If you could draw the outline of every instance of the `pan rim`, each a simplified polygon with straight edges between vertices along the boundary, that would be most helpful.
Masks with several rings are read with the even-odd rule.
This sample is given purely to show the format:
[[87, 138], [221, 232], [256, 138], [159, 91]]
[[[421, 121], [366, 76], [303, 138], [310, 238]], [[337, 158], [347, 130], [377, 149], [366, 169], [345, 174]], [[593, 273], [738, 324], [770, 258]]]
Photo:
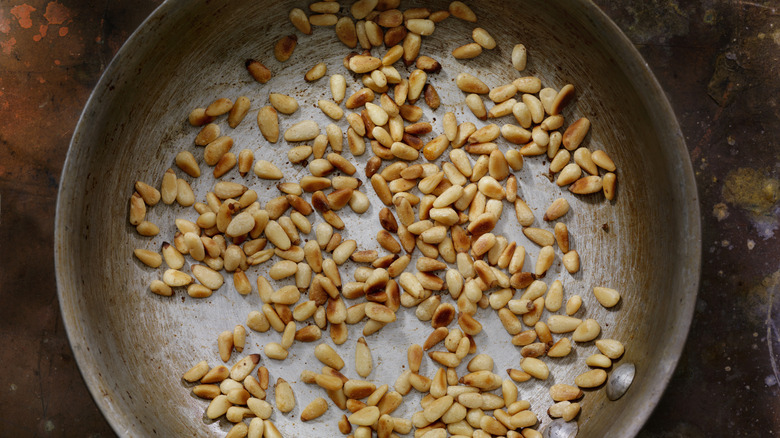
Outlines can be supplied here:
[[[87, 128], [90, 110], [98, 106], [101, 99], [106, 95], [113, 78], [135, 46], [144, 43], [144, 37], [163, 31], [166, 26], [166, 16], [177, 9], [186, 7], [187, 2], [183, 0], [165, 0], [136, 28], [115, 55], [97, 82], [83, 108], [71, 139], [60, 177], [60, 185], [56, 204], [55, 223], [54, 259], [58, 301], [67, 336], [80, 373], [99, 409], [118, 436], [141, 436], [141, 431], [129, 413], [119, 411], [101, 389], [107, 381], [99, 373], [94, 354], [89, 352], [86, 340], [79, 331], [77, 314], [65, 312], [62, 303], [72, 299], [76, 291], [70, 279], [67, 261], [70, 255], [64, 244], [66, 233], [74, 231], [68, 229], [69, 222], [63, 211], [75, 186], [66, 179], [70, 169], [77, 165], [76, 150], [80, 145], [82, 134]], [[681, 357], [692, 322], [700, 282], [701, 268], [701, 227], [699, 198], [692, 165], [676, 115], [659, 82], [637, 49], [620, 29], [598, 6], [587, 0], [573, 0], [577, 7], [587, 13], [587, 17], [607, 33], [603, 36], [610, 41], [611, 49], [621, 54], [626, 65], [635, 66], [642, 76], [634, 80], [651, 86], [647, 91], [660, 111], [660, 122], [664, 123], [678, 140], [674, 145], [666, 145], [672, 155], [680, 158], [681, 201], [687, 208], [685, 219], [681, 224], [687, 231], [690, 237], [688, 245], [682, 247], [690, 260], [689, 268], [694, 274], [687, 284], [686, 298], [679, 313], [685, 317], [678, 320], [667, 348], [668, 353], [658, 365], [666, 368], [661, 380], [647, 396], [649, 404], [654, 408], [637, 413], [629, 423], [629, 428], [623, 431], [625, 436], [635, 436], [653, 412], [665, 390]]]

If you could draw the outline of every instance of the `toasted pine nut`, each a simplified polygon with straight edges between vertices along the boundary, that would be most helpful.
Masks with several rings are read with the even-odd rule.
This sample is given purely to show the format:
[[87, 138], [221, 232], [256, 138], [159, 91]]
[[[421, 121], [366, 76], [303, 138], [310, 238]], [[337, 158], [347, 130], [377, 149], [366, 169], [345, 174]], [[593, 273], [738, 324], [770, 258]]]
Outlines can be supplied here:
[[477, 43], [485, 49], [491, 50], [496, 47], [496, 42], [492, 36], [483, 28], [477, 27], [472, 32], [472, 37], [476, 43]]
[[421, 37], [419, 34], [412, 32], [408, 32], [405, 36], [403, 42], [404, 53], [403, 54], [404, 63], [407, 65], [411, 65], [418, 56], [420, 50], [421, 44]]
[[288, 351], [281, 345], [275, 342], [270, 342], [265, 345], [263, 349], [264, 352], [268, 358], [276, 360], [282, 360], [286, 359], [288, 355]]
[[296, 123], [286, 130], [284, 134], [285, 140], [291, 142], [305, 141], [314, 139], [318, 135], [320, 134], [320, 129], [317, 123], [312, 120], [305, 120]]
[[292, 24], [301, 32], [309, 36], [312, 32], [311, 27], [309, 20], [304, 11], [298, 8], [293, 8], [289, 14], [289, 18]]
[[511, 58], [512, 63], [516, 70], [521, 71], [525, 70], [526, 65], [527, 61], [527, 52], [526, 47], [522, 44], [518, 44], [513, 47]]
[[578, 295], [574, 295], [567, 300], [565, 310], [567, 315], [572, 315], [576, 313], [579, 309], [582, 303], [582, 298]]
[[231, 128], [237, 127], [243, 119], [248, 111], [250, 106], [250, 102], [248, 98], [244, 96], [240, 96], [236, 101], [229, 113], [228, 118], [228, 123]]
[[360, 20], [364, 18], [373, 11], [377, 4], [377, 1], [365, 0], [358, 0], [352, 4], [350, 8], [350, 12], [355, 19]]
[[475, 14], [467, 5], [460, 1], [452, 1], [449, 6], [449, 11], [453, 16], [465, 21], [472, 22], [478, 21]]
[[253, 59], [246, 59], [245, 65], [248, 71], [253, 78], [257, 81], [264, 84], [270, 80], [272, 74], [268, 68], [260, 62]]
[[562, 258], [562, 262], [564, 266], [571, 275], [579, 271], [580, 265], [580, 261], [578, 253], [575, 249], [565, 253]]
[[[468, 93], [485, 94], [489, 93], [490, 90], [488, 86], [483, 82], [477, 78], [467, 73], [460, 73], [456, 78], [456, 84], [460, 90]], [[481, 50], [481, 46], [474, 44]]]
[[481, 120], [487, 120], [487, 110], [481, 97], [477, 94], [472, 93], [467, 96], [465, 102], [474, 115]]
[[348, 417], [349, 422], [358, 426], [370, 426], [377, 422], [380, 416], [380, 410], [375, 406], [366, 406]]
[[581, 168], [587, 172], [592, 175], [598, 175], [598, 169], [596, 165], [592, 159], [591, 152], [585, 147], [580, 147], [575, 150], [574, 155], [574, 160]]
[[596, 346], [602, 354], [609, 358], [609, 359], [616, 360], [622, 356], [625, 350], [623, 344], [616, 340], [612, 339], [600, 339], [595, 342]]
[[257, 124], [262, 134], [266, 140], [272, 143], [276, 143], [279, 136], [279, 127], [277, 111], [271, 106], [265, 106], [259, 110], [257, 117]]
[[614, 199], [616, 188], [617, 183], [615, 174], [611, 172], [607, 172], [603, 177], [602, 181], [604, 194], [606, 199], [610, 201]]
[[278, 378], [274, 388], [275, 400], [278, 410], [284, 413], [290, 412], [295, 407], [295, 397], [291, 387], [284, 379]]
[[325, 343], [321, 343], [315, 347], [315, 355], [322, 363], [331, 367], [337, 370], [341, 370], [344, 366], [344, 362], [335, 350], [331, 347]]
[[575, 379], [575, 384], [581, 388], [593, 388], [597, 387], [601, 385], [606, 381], [607, 377], [607, 373], [602, 369], [593, 369], [578, 375]]
[[596, 150], [591, 154], [591, 158], [594, 163], [598, 166], [610, 172], [614, 172], [616, 169], [615, 163], [613, 161], [606, 152], [600, 150]]
[[572, 340], [579, 342], [587, 342], [595, 339], [599, 335], [601, 330], [600, 326], [596, 320], [592, 319], [586, 319], [577, 327], [572, 336]]
[[318, 397], [306, 406], [301, 413], [300, 417], [302, 421], [309, 421], [313, 419], [317, 418], [321, 416], [326, 412], [328, 408], [328, 404], [326, 400], [322, 397]]
[[[357, 46], [358, 40], [355, 23], [348, 17], [341, 17], [335, 24], [335, 32], [339, 40], [349, 48], [354, 48]], [[323, 3], [329, 3], [328, 1]]]
[[595, 296], [601, 305], [607, 308], [613, 307], [617, 304], [620, 299], [620, 294], [616, 290], [604, 287], [594, 287], [593, 292]]
[[542, 380], [546, 380], [549, 375], [549, 370], [546, 364], [542, 361], [538, 359], [531, 357], [526, 357], [520, 361], [520, 365], [522, 369], [533, 377]]
[[276, 59], [280, 62], [284, 62], [288, 60], [294, 51], [297, 44], [297, 35], [289, 35], [284, 37], [283, 37], [275, 44], [274, 49], [274, 55]]
[[570, 125], [569, 126], [564, 133], [562, 141], [565, 148], [570, 151], [577, 149], [590, 129], [590, 120], [584, 117], [579, 119]]
[[334, 120], [340, 120], [343, 116], [343, 111], [337, 104], [330, 101], [324, 100], [319, 100], [318, 103], [319, 108], [329, 117]]
[[564, 401], [569, 401], [577, 399], [582, 397], [583, 393], [580, 389], [575, 386], [566, 384], [556, 384], [551, 386], [549, 392], [553, 400], [557, 402]]
[[550, 205], [544, 215], [543, 219], [546, 221], [550, 221], [555, 220], [563, 216], [568, 212], [569, 208], [569, 203], [563, 198], [558, 198]]

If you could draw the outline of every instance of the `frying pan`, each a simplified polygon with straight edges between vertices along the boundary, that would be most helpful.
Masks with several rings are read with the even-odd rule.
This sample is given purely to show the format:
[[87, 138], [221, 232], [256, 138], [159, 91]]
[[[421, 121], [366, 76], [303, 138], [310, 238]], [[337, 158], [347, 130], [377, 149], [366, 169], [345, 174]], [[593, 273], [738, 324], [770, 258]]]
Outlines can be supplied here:
[[[297, 121], [312, 118], [323, 127], [330, 121], [316, 108], [317, 99], [330, 99], [327, 77], [308, 85], [302, 75], [317, 62], [326, 61], [329, 72], [347, 75], [350, 94], [361, 86], [341, 65], [349, 50], [335, 38], [332, 28], [315, 28], [312, 36], [298, 34], [298, 46], [289, 62], [279, 63], [272, 57], [273, 44], [283, 36], [296, 32], [286, 17], [293, 6], [308, 10], [305, 3], [234, 0], [171, 0], [161, 5], [120, 50], [91, 95], [74, 134], [62, 175], [56, 222], [56, 268], [60, 303], [71, 344], [87, 386], [119, 436], [223, 436], [230, 426], [225, 420], [210, 422], [203, 415], [208, 402], [196, 398], [180, 377], [190, 366], [205, 358], [213, 367], [220, 362], [216, 349], [216, 334], [245, 322], [247, 314], [262, 305], [256, 293], [244, 297], [235, 292], [230, 281], [207, 299], [193, 299], [180, 290], [169, 298], [152, 295], [147, 286], [163, 272], [143, 266], [131, 255], [134, 248], [158, 249], [175, 234], [174, 218], [196, 219], [195, 210], [158, 204], [147, 215], [162, 231], [154, 238], [140, 237], [128, 223], [128, 202], [136, 179], [157, 186], [179, 150], [190, 150], [199, 158], [203, 152], [192, 143], [197, 130], [186, 122], [189, 111], [223, 97], [248, 96], [253, 104], [247, 118], [233, 131], [221, 120], [222, 130], [235, 139], [235, 153], [246, 147], [280, 167], [289, 181], [306, 175], [305, 168], [286, 163], [286, 144], [264, 142], [253, 119], [271, 91], [294, 95], [302, 109], [280, 120], [282, 131]], [[568, 123], [586, 115], [593, 123], [585, 146], [607, 151], [618, 165], [618, 196], [610, 203], [601, 195], [575, 196], [548, 180], [545, 157], [529, 157], [518, 175], [521, 195], [536, 213], [536, 226], [551, 229], [540, 217], [551, 201], [562, 195], [573, 207], [564, 219], [583, 262], [581, 272], [571, 276], [561, 267], [560, 252], [544, 281], [562, 280], [565, 298], [579, 293], [585, 302], [577, 317], [595, 317], [602, 325], [601, 338], [619, 339], [628, 348], [619, 362], [636, 364], [636, 378], [624, 398], [609, 402], [602, 389], [586, 391], [578, 421], [581, 437], [628, 437], [636, 435], [656, 404], [677, 363], [692, 318], [700, 267], [700, 234], [697, 192], [683, 138], [664, 93], [630, 42], [596, 6], [586, 1], [529, 0], [521, 2], [483, 1], [472, 5], [481, 25], [497, 39], [498, 47], [466, 62], [451, 58], [451, 49], [469, 42], [474, 25], [452, 17], [438, 24], [435, 34], [424, 38], [421, 52], [442, 62], [443, 70], [428, 77], [438, 88], [444, 109], [482, 126], [463, 106], [464, 95], [453, 84], [458, 72], [472, 73], [494, 88], [526, 73], [540, 77], [544, 85], [559, 89], [567, 83], [575, 84], [577, 96], [564, 111]], [[322, 393], [318, 388], [298, 382], [301, 369], [320, 370], [311, 345], [298, 343], [284, 363], [263, 358], [273, 380], [281, 376], [293, 384], [298, 403], [292, 413], [271, 417], [285, 436], [328, 436], [337, 432], [334, 406], [323, 418], [303, 424], [296, 420], [303, 406]], [[408, 310], [399, 312], [399, 320], [367, 339], [375, 357], [370, 381], [392, 384], [405, 367], [405, 350], [410, 343], [422, 343], [431, 329]], [[570, 356], [550, 362], [551, 379], [519, 384], [520, 398], [530, 401], [543, 426], [551, 421], [544, 411], [551, 403], [547, 390], [552, 383], [573, 383], [573, 377], [587, 370], [584, 359], [597, 351], [592, 342], [577, 346]], [[486, 327], [476, 338], [479, 350], [495, 358], [495, 372], [518, 367], [520, 356], [490, 308], [476, 314]], [[373, 205], [363, 216], [349, 214], [343, 238], [356, 238], [362, 250], [375, 248], [378, 202], [369, 184], [362, 186]], [[526, 270], [531, 270], [540, 249], [524, 237], [508, 206], [497, 230], [527, 249]], [[242, 179], [234, 169], [222, 179], [240, 182], [258, 191], [262, 202], [277, 194], [273, 184], [250, 175]], [[592, 286], [606, 286], [622, 291], [621, 304], [609, 310], [599, 306], [592, 293]], [[242, 65], [250, 57], [264, 62], [275, 74], [265, 85], [254, 82]], [[178, 176], [189, 180], [199, 201], [214, 184], [210, 168], [201, 163], [204, 176], [193, 180], [176, 169]], [[349, 341], [337, 349], [348, 364], [344, 371], [354, 377], [354, 344], [362, 326], [351, 327]], [[513, 45], [522, 42], [529, 50], [528, 69], [518, 74], [509, 61]], [[274, 331], [263, 334], [250, 332], [244, 354], [261, 352], [263, 344], [280, 339]], [[394, 415], [409, 418], [419, 407], [414, 390]], [[439, 133], [442, 110], [435, 114], [421, 105]], [[252, 281], [268, 269], [260, 265], [248, 272]], [[361, 171], [371, 152], [353, 158]], [[424, 3], [432, 10], [447, 9], [448, 2]], [[427, 361], [420, 372], [432, 376], [436, 367]], [[333, 345], [325, 331], [322, 341]], [[229, 366], [242, 356], [235, 352]], [[398, 64], [403, 77], [410, 71]]]

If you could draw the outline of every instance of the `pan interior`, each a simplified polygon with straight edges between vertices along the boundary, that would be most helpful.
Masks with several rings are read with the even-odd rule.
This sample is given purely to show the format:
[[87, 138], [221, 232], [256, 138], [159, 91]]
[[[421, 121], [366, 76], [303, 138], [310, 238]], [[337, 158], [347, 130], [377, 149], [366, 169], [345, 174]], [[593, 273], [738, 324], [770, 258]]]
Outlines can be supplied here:
[[[194, 397], [179, 377], [192, 365], [205, 358], [213, 366], [221, 363], [216, 350], [216, 335], [246, 321], [247, 314], [263, 305], [256, 293], [244, 297], [235, 292], [230, 279], [209, 298], [195, 300], [179, 289], [170, 299], [151, 294], [147, 286], [164, 272], [145, 267], [131, 255], [134, 248], [158, 249], [175, 234], [175, 218], [197, 219], [194, 209], [158, 204], [147, 215], [162, 230], [156, 238], [141, 238], [127, 222], [127, 203], [137, 179], [159, 187], [163, 173], [170, 167], [191, 183], [199, 202], [214, 185], [211, 168], [201, 164], [204, 176], [192, 180], [173, 166], [174, 157], [181, 149], [203, 156], [192, 140], [198, 131], [187, 123], [188, 112], [222, 97], [248, 96], [252, 103], [248, 116], [235, 130], [220, 119], [221, 130], [235, 139], [234, 154], [245, 148], [281, 167], [288, 181], [298, 181], [308, 170], [287, 163], [287, 143], [265, 143], [253, 118], [272, 91], [296, 96], [301, 107], [294, 115], [279, 117], [282, 131], [297, 121], [312, 118], [323, 128], [330, 122], [316, 106], [317, 100], [331, 98], [327, 77], [308, 84], [302, 77], [316, 62], [327, 62], [328, 72], [347, 75], [348, 96], [362, 85], [341, 66], [348, 49], [336, 40], [332, 28], [315, 28], [312, 36], [295, 32], [287, 17], [291, 3], [238, 0], [165, 2], [122, 49], [93, 94], [75, 133], [63, 174], [58, 206], [56, 260], [60, 300], [73, 349], [92, 393], [119, 435], [133, 436], [221, 436], [231, 427], [226, 421], [211, 423], [203, 418], [207, 402]], [[552, 229], [540, 219], [548, 205], [558, 197], [567, 198], [573, 209], [564, 219], [583, 264], [580, 272], [570, 276], [560, 264], [560, 250], [544, 282], [562, 281], [565, 299], [577, 293], [584, 299], [583, 309], [576, 316], [600, 321], [602, 337], [620, 340], [628, 349], [620, 362], [635, 362], [638, 374], [632, 387], [620, 401], [608, 402], [603, 390], [587, 391], [579, 420], [581, 436], [634, 436], [655, 405], [676, 363], [690, 323], [699, 274], [699, 229], [695, 188], [683, 140], [664, 95], [629, 43], [591, 3], [535, 0], [520, 2], [487, 1], [472, 5], [481, 25], [497, 39], [498, 47], [466, 62], [452, 59], [451, 49], [470, 42], [474, 25], [451, 17], [437, 25], [435, 34], [423, 38], [421, 53], [441, 61], [442, 71], [428, 76], [437, 88], [444, 107], [435, 113], [420, 104], [438, 134], [444, 109], [483, 127], [466, 108], [453, 80], [460, 71], [476, 75], [492, 88], [524, 75], [535, 75], [553, 89], [574, 83], [577, 95], [564, 112], [568, 124], [583, 116], [593, 122], [586, 146], [607, 151], [618, 165], [619, 190], [615, 201], [606, 202], [601, 195], [579, 197], [557, 187], [546, 175], [549, 162], [543, 157], [529, 157], [518, 175], [521, 197], [532, 207], [539, 227]], [[292, 382], [299, 404], [289, 416], [275, 413], [273, 419], [285, 436], [327, 436], [337, 432], [333, 406], [325, 418], [309, 423], [296, 422], [302, 408], [322, 391], [298, 381], [301, 369], [320, 370], [311, 345], [298, 343], [284, 363], [263, 359], [272, 376]], [[407, 345], [424, 341], [431, 329], [408, 310], [399, 312], [399, 320], [367, 339], [374, 355], [374, 370], [368, 380], [391, 385], [405, 368]], [[583, 360], [598, 350], [588, 342], [551, 365], [551, 378], [547, 382], [530, 381], [519, 385], [520, 395], [546, 424], [550, 384], [573, 383], [573, 378], [588, 369]], [[479, 351], [493, 355], [497, 374], [518, 366], [520, 354], [490, 308], [477, 313], [486, 328], [476, 338]], [[361, 190], [370, 197], [373, 206], [360, 218], [345, 209], [348, 225], [341, 235], [359, 241], [359, 249], [379, 249], [376, 244], [378, 201], [368, 183]], [[526, 271], [532, 270], [540, 249], [524, 237], [507, 203], [499, 231], [527, 249]], [[232, 170], [222, 180], [241, 182], [259, 193], [261, 204], [278, 194], [274, 184]], [[279, 63], [272, 57], [273, 44], [286, 34], [298, 33], [298, 46], [289, 62]], [[612, 310], [599, 306], [592, 293], [592, 286], [606, 286], [622, 291], [622, 302]], [[244, 60], [258, 58], [274, 72], [273, 80], [261, 86], [246, 73]], [[350, 326], [350, 339], [338, 349], [347, 363], [346, 374], [354, 376], [354, 344], [363, 325]], [[528, 69], [521, 74], [512, 68], [509, 55], [517, 42], [529, 48]], [[244, 354], [261, 352], [263, 344], [280, 340], [272, 330], [266, 334], [250, 333]], [[414, 391], [393, 415], [410, 418], [419, 405]], [[355, 158], [360, 178], [371, 148], [364, 156]], [[268, 270], [255, 267], [248, 273], [251, 281]], [[421, 370], [431, 378], [436, 369], [432, 361]], [[425, 3], [432, 10], [447, 9], [447, 3]], [[403, 77], [412, 71], [397, 63]], [[235, 353], [229, 365], [243, 355]]]

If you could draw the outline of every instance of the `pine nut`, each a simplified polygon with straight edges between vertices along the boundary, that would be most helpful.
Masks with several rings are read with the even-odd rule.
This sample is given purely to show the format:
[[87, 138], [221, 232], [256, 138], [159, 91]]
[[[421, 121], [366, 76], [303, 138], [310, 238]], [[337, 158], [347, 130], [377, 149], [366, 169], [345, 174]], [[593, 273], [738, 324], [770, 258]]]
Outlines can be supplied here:
[[546, 221], [550, 221], [555, 220], [565, 215], [569, 210], [569, 203], [563, 198], [558, 198], [550, 205], [544, 215], [543, 219]]
[[608, 288], [602, 287], [594, 287], [593, 292], [595, 296], [601, 305], [607, 308], [613, 307], [617, 304], [620, 299], [620, 294], [616, 290]]
[[581, 147], [576, 149], [574, 153], [574, 160], [581, 168], [587, 172], [592, 175], [598, 175], [598, 169], [595, 163], [593, 162], [590, 151], [586, 147]]
[[600, 339], [595, 342], [596, 346], [602, 354], [608, 357], [609, 359], [616, 360], [622, 356], [625, 350], [623, 344], [616, 340], [610, 339]]
[[408, 32], [404, 37], [403, 42], [404, 53], [403, 54], [404, 63], [408, 66], [414, 63], [415, 59], [418, 57], [421, 45], [421, 36], [418, 34], [412, 32]]
[[580, 261], [578, 253], [576, 250], [570, 250], [572, 251], [566, 252], [562, 258], [562, 263], [569, 273], [573, 274], [579, 271], [580, 265]]
[[292, 24], [301, 32], [309, 36], [312, 33], [311, 26], [305, 12], [298, 8], [293, 8], [289, 14], [289, 18]]
[[288, 355], [288, 351], [281, 345], [274, 342], [270, 342], [265, 345], [263, 349], [264, 352], [268, 358], [276, 360], [282, 360], [286, 359]]
[[526, 47], [522, 44], [516, 44], [513, 48], [511, 56], [511, 60], [514, 67], [517, 71], [521, 71], [525, 70], [527, 62], [527, 52]]
[[328, 404], [326, 400], [322, 397], [318, 397], [306, 406], [301, 413], [300, 417], [302, 421], [309, 421], [313, 419], [317, 418], [321, 416], [326, 412], [328, 408]]
[[588, 342], [593, 340], [599, 335], [601, 330], [600, 326], [596, 320], [592, 319], [586, 319], [577, 327], [572, 336], [572, 340], [579, 342]]
[[523, 371], [527, 373], [533, 377], [542, 380], [546, 380], [549, 375], [549, 370], [546, 364], [542, 361], [538, 359], [531, 357], [526, 357], [520, 361], [520, 365]]
[[270, 80], [272, 74], [268, 68], [260, 62], [253, 59], [248, 59], [245, 63], [246, 68], [250, 74], [256, 81], [264, 84]]
[[312, 120], [304, 120], [296, 123], [286, 130], [284, 134], [284, 140], [291, 142], [295, 142], [311, 140], [320, 134], [320, 129], [317, 123]]
[[[247, 400], [247, 407], [259, 418], [265, 420], [271, 417], [273, 408], [270, 404], [264, 400], [258, 398], [252, 397]], [[266, 425], [269, 423], [265, 421]]]
[[607, 373], [602, 369], [594, 369], [583, 373], [579, 375], [575, 379], [575, 384], [581, 388], [593, 388], [597, 387], [601, 385], [606, 381], [607, 377]]
[[[357, 32], [355, 24], [349, 17], [341, 17], [335, 24], [335, 33], [339, 40], [345, 45], [350, 48], [356, 48], [358, 41]], [[326, 4], [330, 2], [322, 2]]]
[[467, 5], [460, 1], [452, 1], [449, 6], [449, 11], [453, 16], [465, 21], [470, 22], [476, 22], [477, 20], [475, 13], [470, 9]]
[[[467, 73], [460, 73], [456, 78], [456, 84], [460, 90], [467, 93], [486, 94], [490, 91], [489, 87], [483, 82], [477, 78]], [[474, 43], [479, 48], [480, 52], [482, 47]]]
[[[278, 62], [284, 62], [288, 60], [291, 56], [294, 51], [297, 44], [297, 35], [289, 35], [284, 37], [283, 37], [275, 44], [274, 49], [274, 55]], [[311, 23], [311, 16], [310, 21]]]
[[551, 386], [549, 392], [552, 398], [555, 402], [568, 401], [575, 400], [583, 396], [583, 392], [575, 386], [566, 384], [556, 384]]
[[371, 426], [379, 420], [380, 414], [379, 409], [375, 406], [366, 406], [348, 417], [349, 422], [358, 426]]
[[570, 151], [577, 149], [590, 129], [590, 120], [584, 117], [579, 119], [570, 125], [569, 126], [564, 133], [562, 141], [565, 148]]
[[341, 370], [344, 366], [344, 362], [338, 354], [333, 348], [326, 344], [323, 343], [318, 345], [315, 349], [315, 356], [319, 360], [324, 364], [329, 366], [337, 370]]
[[355, 19], [360, 20], [364, 18], [373, 11], [377, 4], [377, 0], [358, 0], [352, 4], [350, 8], [350, 12]]
[[606, 200], [613, 200], [615, 195], [617, 182], [616, 179], [616, 174], [609, 172], [603, 176], [603, 189]]
[[283, 413], [291, 412], [295, 405], [295, 397], [291, 387], [284, 379], [278, 378], [274, 388], [274, 392], [277, 409]]

